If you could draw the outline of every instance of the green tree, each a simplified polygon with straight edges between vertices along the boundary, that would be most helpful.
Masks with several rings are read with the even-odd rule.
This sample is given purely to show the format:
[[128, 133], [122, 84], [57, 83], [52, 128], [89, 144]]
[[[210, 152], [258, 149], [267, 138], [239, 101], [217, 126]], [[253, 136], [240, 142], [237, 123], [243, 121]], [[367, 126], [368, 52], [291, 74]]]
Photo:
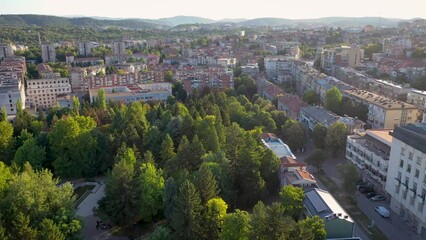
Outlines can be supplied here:
[[1, 110], [0, 121], [7, 121], [7, 112], [5, 108], [2, 108]]
[[364, 46], [364, 52], [365, 56], [372, 60], [372, 57], [373, 53], [378, 53], [382, 52], [383, 48], [382, 44], [378, 43], [370, 43], [372, 44], [368, 44], [365, 48]]
[[73, 106], [72, 111], [75, 116], [80, 115], [79, 110], [80, 112], [80, 103], [79, 99], [75, 96], [73, 96], [72, 103], [73, 101]]
[[202, 207], [199, 195], [195, 187], [189, 180], [185, 180], [179, 188], [178, 194], [176, 198], [174, 210], [171, 221], [171, 227], [175, 230], [174, 235], [174, 239], [184, 240], [197, 239], [200, 237], [201, 211]]
[[314, 217], [307, 218], [303, 220], [298, 222], [299, 225], [301, 225], [302, 229], [308, 230], [312, 232], [313, 238], [312, 240], [324, 240], [326, 237], [326, 233], [324, 220], [322, 219], [318, 216], [312, 216]]
[[202, 164], [198, 171], [197, 172], [195, 180], [195, 185], [200, 195], [201, 204], [204, 205], [211, 199], [215, 197], [219, 194], [219, 190], [217, 186], [216, 180], [214, 176], [206, 164]]
[[312, 136], [314, 143], [315, 147], [320, 149], [324, 149], [325, 147], [325, 143], [324, 139], [326, 138], [327, 130], [327, 128], [323, 125], [321, 123], [317, 123], [319, 124], [316, 124], [312, 132]]
[[38, 146], [36, 140], [37, 139], [32, 138], [27, 140], [26, 140], [22, 146], [18, 148], [18, 149], [15, 154], [13, 161], [15, 163], [20, 167], [24, 167], [23, 166], [25, 162], [29, 162], [32, 167], [36, 170], [41, 170], [42, 166], [46, 159], [46, 153], [44, 147]]
[[98, 94], [95, 99], [94, 104], [94, 106], [98, 109], [106, 110], [107, 107], [106, 96], [105, 90], [102, 88], [98, 90]]
[[159, 211], [163, 209], [163, 205], [164, 183], [164, 179], [162, 176], [162, 171], [156, 169], [152, 163], [143, 163], [140, 168], [141, 172], [139, 178], [140, 183], [139, 183], [141, 190], [140, 197], [139, 201], [141, 205], [140, 210], [140, 214], [145, 221], [151, 221], [157, 215]]
[[174, 211], [174, 206], [175, 196], [177, 195], [178, 191], [178, 187], [173, 177], [171, 177], [166, 180], [164, 190], [163, 200], [164, 206], [164, 214], [166, 219], [170, 224], [172, 216], [172, 215]]
[[134, 152], [131, 148], [127, 148], [123, 154], [118, 156], [119, 160], [114, 166], [111, 172], [107, 175], [105, 191], [105, 197], [101, 200], [100, 205], [101, 211], [105, 212], [113, 222], [121, 226], [124, 226], [135, 223], [139, 218], [139, 207], [140, 205], [137, 200], [137, 189], [134, 183], [136, 158]]
[[162, 226], [158, 227], [157, 227], [153, 233], [149, 236], [149, 240], [172, 240], [172, 234], [168, 227]]
[[68, 239], [75, 240], [80, 239], [81, 227], [80, 222], [75, 214], [74, 203], [75, 199], [72, 186], [68, 183], [62, 184], [61, 187], [57, 187], [59, 180], [55, 179], [51, 173], [47, 170], [37, 171], [33, 171], [30, 165], [26, 164], [23, 171], [14, 175], [8, 183], [7, 191], [3, 191], [3, 195], [0, 201], [0, 206], [9, 206], [0, 208], [0, 216], [2, 216], [2, 225], [9, 229], [6, 233], [6, 237], [10, 239], [40, 239], [38, 234], [46, 234], [43, 239], [50, 239], [47, 237], [56, 236], [60, 239], [62, 235], [64, 239]]
[[250, 240], [250, 232], [251, 230], [250, 225], [251, 217], [249, 213], [245, 211], [242, 211], [237, 209], [234, 213], [230, 213], [225, 216], [223, 222], [222, 229], [219, 235], [219, 239], [224, 240]]
[[324, 150], [320, 149], [315, 149], [315, 151], [304, 161], [307, 163], [317, 168], [318, 173], [320, 170], [321, 169], [326, 157], [326, 154]]
[[226, 215], [227, 210], [228, 206], [224, 200], [220, 198], [212, 198], [207, 202], [206, 207], [206, 212], [204, 218], [205, 218], [203, 231], [202, 231], [205, 239], [218, 239], [219, 237], [220, 230], [222, 227], [224, 218]]
[[297, 220], [301, 215], [303, 211], [303, 202], [304, 196], [303, 189], [298, 187], [295, 187], [291, 185], [287, 185], [282, 188], [280, 192], [281, 203], [285, 209], [285, 212], [290, 216]]
[[268, 189], [269, 193], [273, 194], [278, 192], [279, 188], [279, 180], [278, 175], [280, 163], [280, 161], [273, 151], [269, 149], [265, 149], [263, 156], [263, 160], [261, 164], [260, 171], [262, 178], [265, 180], [267, 189]]
[[335, 123], [331, 125], [328, 129], [326, 139], [325, 137], [325, 142], [328, 149], [330, 149], [333, 153], [334, 154], [343, 153], [346, 147], [347, 135], [347, 131], [346, 126], [344, 123], [340, 122], [335, 122]]
[[319, 105], [321, 102], [320, 96], [313, 90], [307, 90], [303, 95], [302, 100], [306, 102], [310, 105]]
[[7, 159], [2, 159], [6, 156], [6, 152], [8, 148], [9, 148], [13, 138], [13, 127], [9, 122], [5, 121], [1, 121], [0, 124], [0, 160], [5, 161], [9, 160]]
[[165, 73], [164, 77], [164, 81], [167, 82], [173, 82], [174, 78], [174, 75], [172, 70], [167, 70]]
[[298, 150], [304, 147], [307, 142], [307, 130], [303, 123], [297, 121], [293, 119], [288, 119], [285, 124], [282, 128], [281, 134], [280, 134], [291, 149]]
[[325, 101], [325, 105], [327, 109], [337, 114], [340, 114], [341, 110], [342, 100], [342, 95], [340, 91], [337, 87], [334, 86], [329, 90], [326, 92]]
[[161, 150], [160, 155], [162, 160], [160, 166], [164, 166], [167, 161], [172, 158], [176, 155], [174, 148], [173, 140], [172, 139], [169, 134], [166, 134], [162, 143], [161, 144]]
[[345, 164], [341, 164], [338, 166], [338, 170], [343, 180], [343, 188], [345, 192], [349, 195], [353, 194], [356, 190], [356, 185], [359, 179], [359, 173], [355, 165], [350, 162], [349, 162]]

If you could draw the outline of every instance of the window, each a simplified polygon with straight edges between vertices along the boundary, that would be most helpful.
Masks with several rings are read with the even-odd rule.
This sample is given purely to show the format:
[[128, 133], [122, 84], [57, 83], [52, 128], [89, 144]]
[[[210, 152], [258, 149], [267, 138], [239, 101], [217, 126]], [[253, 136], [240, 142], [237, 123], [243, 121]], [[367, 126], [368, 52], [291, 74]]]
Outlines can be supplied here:
[[419, 178], [419, 170], [417, 169], [415, 169], [415, 177], [418, 178]]
[[420, 166], [422, 161], [422, 159], [419, 155], [417, 158], [417, 159], [416, 163], [418, 163], [416, 164]]
[[407, 172], [410, 173], [411, 173], [411, 165], [409, 164], [407, 164]]
[[[396, 178], [400, 181], [401, 181], [402, 175], [402, 173], [400, 172], [398, 172], [398, 177]], [[426, 174], [425, 176], [425, 183], [426, 181]]]
[[404, 162], [401, 158], [399, 166], [401, 168], [403, 168], [404, 164]]
[[405, 180], [405, 184], [407, 188], [409, 184], [409, 177], [406, 177]]
[[417, 183], [415, 182], [413, 182], [413, 186], [412, 190], [414, 193], [415, 195], [417, 192]]
[[413, 159], [413, 152], [409, 152], [409, 156], [408, 159], [411, 160]]
[[401, 155], [404, 156], [405, 156], [405, 148], [401, 148]]

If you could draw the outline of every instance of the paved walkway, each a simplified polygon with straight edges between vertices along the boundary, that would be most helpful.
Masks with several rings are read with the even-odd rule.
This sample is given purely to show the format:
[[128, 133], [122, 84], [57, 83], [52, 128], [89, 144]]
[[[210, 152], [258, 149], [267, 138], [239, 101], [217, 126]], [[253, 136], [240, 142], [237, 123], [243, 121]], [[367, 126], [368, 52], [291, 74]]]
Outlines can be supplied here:
[[96, 229], [96, 224], [98, 219], [93, 213], [93, 208], [98, 206], [98, 201], [104, 197], [105, 193], [105, 189], [104, 178], [97, 178], [95, 182], [79, 182], [74, 184], [74, 187], [77, 187], [87, 185], [97, 185], [81, 204], [77, 207], [76, 212], [84, 221], [83, 234], [83, 239], [88, 240], [126, 240], [129, 238], [118, 236], [114, 236], [107, 230], [99, 229], [101, 228]]

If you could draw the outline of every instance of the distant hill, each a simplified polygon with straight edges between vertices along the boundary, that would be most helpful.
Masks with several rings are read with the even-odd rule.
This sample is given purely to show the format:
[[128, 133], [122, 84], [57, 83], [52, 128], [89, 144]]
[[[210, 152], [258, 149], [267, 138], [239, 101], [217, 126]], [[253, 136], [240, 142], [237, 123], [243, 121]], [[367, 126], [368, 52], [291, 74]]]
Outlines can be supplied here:
[[72, 26], [70, 25], [79, 26], [114, 27], [130, 28], [135, 29], [159, 29], [168, 27], [163, 24], [152, 22], [143, 21], [142, 19], [133, 19], [113, 20], [97, 19], [88, 17], [84, 17], [70, 18], [53, 16], [41, 15], [0, 15], [0, 25], [15, 26], [35, 25], [40, 26]]
[[207, 24], [214, 23], [217, 21], [210, 19], [205, 18], [190, 16], [174, 16], [176, 17], [165, 18], [161, 18], [156, 21], [159, 22], [159, 23], [167, 25], [174, 26], [186, 24]]
[[152, 19], [126, 19], [102, 17], [63, 17], [40, 15], [29, 15], [0, 15], [0, 25], [17, 26], [31, 25], [44, 26], [66, 26], [70, 25], [81, 26], [112, 27], [116, 27], [136, 29], [164, 29], [181, 25], [196, 24], [234, 23], [241, 27], [260, 26], [275, 26], [301, 24], [319, 24], [334, 27], [357, 26], [363, 26], [371, 24], [375, 26], [396, 27], [399, 22], [407, 21], [412, 22], [412, 20], [397, 19], [373, 17], [360, 17], [356, 18], [346, 17], [330, 17], [314, 19], [297, 19], [271, 18], [241, 19], [223, 19], [218, 21], [206, 18], [191, 16], [177, 16], [168, 18]]

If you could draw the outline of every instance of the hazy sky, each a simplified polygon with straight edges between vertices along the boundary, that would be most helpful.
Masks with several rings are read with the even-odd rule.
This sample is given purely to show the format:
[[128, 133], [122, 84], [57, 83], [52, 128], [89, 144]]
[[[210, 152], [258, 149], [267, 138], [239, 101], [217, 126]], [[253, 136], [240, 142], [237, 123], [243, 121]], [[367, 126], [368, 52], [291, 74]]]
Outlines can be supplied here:
[[274, 17], [294, 19], [309, 18], [315, 18], [331, 16], [361, 17], [366, 16], [375, 16], [410, 19], [417, 17], [426, 18], [426, 0], [354, 0], [350, 1], [340, 0], [228, 0], [102, 0], [0, 0], [0, 14], [41, 14], [63, 16], [76, 15], [133, 18], [153, 18], [169, 17], [179, 15], [186, 15], [204, 17], [218, 20], [226, 18], [245, 18]]

